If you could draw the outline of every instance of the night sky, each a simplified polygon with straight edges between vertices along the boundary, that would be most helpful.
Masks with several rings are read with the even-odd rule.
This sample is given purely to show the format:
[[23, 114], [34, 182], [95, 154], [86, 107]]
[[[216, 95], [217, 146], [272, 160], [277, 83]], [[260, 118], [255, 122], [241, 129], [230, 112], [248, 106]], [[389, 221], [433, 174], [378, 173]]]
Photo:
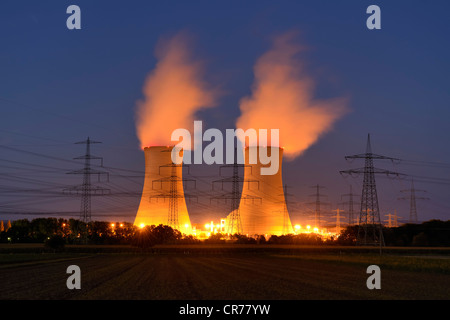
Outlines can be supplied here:
[[[407, 174], [403, 180], [376, 175], [382, 221], [395, 210], [405, 223], [409, 217], [409, 201], [396, 199], [409, 194], [399, 192], [410, 187], [411, 176], [415, 178], [415, 187], [428, 192], [417, 192], [417, 196], [430, 198], [417, 203], [419, 221], [450, 219], [450, 131], [448, 124], [450, 113], [450, 50], [448, 17], [450, 10], [449, 1], [172, 1], [17, 1], [0, 3], [0, 180], [0, 220], [43, 217], [79, 217], [80, 198], [63, 196], [62, 189], [82, 183], [82, 176], [65, 173], [83, 168], [83, 160], [72, 160], [85, 153], [84, 145], [74, 143], [89, 138], [103, 143], [92, 145], [92, 154], [103, 158], [104, 168], [94, 167], [109, 172], [109, 178], [92, 176], [93, 184], [111, 189], [114, 195], [92, 198], [94, 220], [133, 221], [143, 184], [144, 158], [136, 132], [135, 119], [136, 102], [142, 98], [145, 79], [155, 66], [155, 46], [160, 38], [184, 31], [192, 35], [194, 55], [205, 62], [205, 80], [222, 91], [217, 106], [198, 112], [196, 116], [208, 128], [234, 128], [236, 119], [240, 115], [239, 101], [250, 93], [254, 77], [253, 68], [256, 60], [269, 49], [271, 36], [297, 30], [301, 44], [305, 48], [300, 55], [306, 71], [315, 80], [315, 98], [347, 97], [349, 112], [339, 119], [329, 131], [299, 157], [283, 163], [283, 180], [288, 186], [292, 223], [312, 222], [314, 184], [322, 185], [324, 219], [332, 224], [335, 219], [331, 211], [338, 207], [346, 211], [341, 199], [352, 184], [354, 193], [361, 194], [362, 177], [343, 177], [338, 171], [364, 167], [364, 160], [345, 161], [344, 156], [365, 153], [367, 134], [371, 134], [373, 152], [403, 160], [399, 161], [375, 161], [376, 167]], [[191, 165], [190, 174], [197, 182], [198, 203], [189, 204], [191, 220], [196, 224], [225, 217], [229, 204], [210, 203], [212, 180], [218, 179], [218, 166]], [[67, 30], [67, 6], [75, 4], [81, 8], [81, 30]], [[381, 8], [381, 30], [367, 30], [367, 6], [375, 4]]]

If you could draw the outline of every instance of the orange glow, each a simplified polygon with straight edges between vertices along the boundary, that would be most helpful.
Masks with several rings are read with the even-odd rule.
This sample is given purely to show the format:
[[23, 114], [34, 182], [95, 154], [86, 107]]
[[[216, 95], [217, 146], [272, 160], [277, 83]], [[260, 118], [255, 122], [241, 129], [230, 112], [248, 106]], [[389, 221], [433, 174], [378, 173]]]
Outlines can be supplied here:
[[[236, 127], [245, 130], [250, 128], [259, 129], [279, 129], [279, 145], [283, 145], [285, 157], [292, 159], [300, 155], [324, 133], [330, 130], [334, 122], [346, 113], [346, 99], [313, 100], [314, 85], [313, 79], [305, 74], [305, 68], [298, 58], [298, 54], [302, 52], [302, 46], [294, 42], [296, 34], [291, 32], [274, 38], [272, 48], [259, 58], [254, 67], [255, 78], [251, 96], [244, 97], [240, 102], [241, 115], [236, 122]], [[278, 146], [272, 142], [269, 142], [271, 146]]]
[[193, 127], [194, 114], [200, 109], [215, 106], [216, 93], [207, 87], [206, 83], [202, 81], [202, 64], [192, 59], [189, 48], [189, 39], [185, 33], [179, 33], [173, 37], [159, 42], [155, 51], [155, 55], [158, 61], [155, 68], [149, 75], [143, 88], [144, 100], [137, 103], [136, 120], [137, 134], [140, 140], [142, 149], [146, 146], [153, 145], [165, 145], [171, 142], [171, 134], [175, 129], [182, 128], [192, 131]]

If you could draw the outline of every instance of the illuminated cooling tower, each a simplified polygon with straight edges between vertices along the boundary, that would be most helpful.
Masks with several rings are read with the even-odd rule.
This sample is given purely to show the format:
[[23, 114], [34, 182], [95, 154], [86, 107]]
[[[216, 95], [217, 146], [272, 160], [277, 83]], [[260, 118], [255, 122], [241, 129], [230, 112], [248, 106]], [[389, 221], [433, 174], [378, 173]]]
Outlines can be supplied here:
[[[239, 208], [239, 213], [242, 233], [250, 236], [255, 235], [280, 235], [294, 232], [292, 226], [286, 205], [282, 181], [282, 157], [283, 149], [272, 147], [247, 147], [245, 150], [245, 158], [244, 179], [241, 198]], [[256, 164], [249, 164], [249, 151], [252, 149], [258, 153], [258, 148], [268, 148], [267, 152], [274, 152], [275, 148], [279, 150], [279, 169], [277, 173], [273, 175], [261, 175], [261, 168], [269, 166], [260, 164], [259, 159]], [[227, 218], [227, 225], [233, 224], [235, 226], [240, 224], [236, 222], [231, 222], [234, 211]], [[234, 227], [230, 233], [236, 233], [238, 228]]]
[[187, 209], [183, 187], [182, 174], [182, 166], [173, 164], [171, 158], [171, 151], [173, 147], [158, 146], [144, 148], [145, 158], [145, 177], [142, 195], [140, 203], [135, 220], [134, 225], [140, 226], [147, 225], [168, 225], [186, 234], [190, 234], [192, 229]]

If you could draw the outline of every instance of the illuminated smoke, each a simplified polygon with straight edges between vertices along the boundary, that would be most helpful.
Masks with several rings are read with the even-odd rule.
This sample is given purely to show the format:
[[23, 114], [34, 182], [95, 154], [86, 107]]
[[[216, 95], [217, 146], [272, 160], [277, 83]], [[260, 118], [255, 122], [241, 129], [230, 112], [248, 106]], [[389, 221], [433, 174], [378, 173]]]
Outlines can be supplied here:
[[259, 129], [279, 129], [280, 141], [280, 146], [284, 148], [284, 155], [288, 158], [292, 159], [300, 155], [310, 146], [317, 141], [319, 137], [331, 129], [334, 123], [347, 112], [346, 99], [340, 98], [321, 100], [313, 99], [314, 83], [312, 78], [305, 74], [302, 64], [297, 55], [302, 51], [302, 47], [295, 41], [296, 33], [290, 32], [274, 38], [272, 48], [259, 58], [254, 67], [254, 73], [255, 79], [253, 84], [251, 96], [244, 97], [240, 102], [241, 115], [236, 122], [236, 127], [246, 130], [250, 128]]
[[207, 87], [202, 79], [202, 63], [193, 59], [189, 48], [189, 37], [184, 33], [179, 33], [173, 37], [159, 42], [155, 51], [155, 55], [158, 60], [156, 66], [147, 78], [143, 88], [144, 100], [138, 102], [136, 110], [136, 122], [137, 134], [142, 148], [150, 146], [169, 145], [175, 144], [171, 140], [171, 134], [174, 129], [183, 128], [192, 131], [195, 112], [203, 108], [214, 106], [216, 96], [215, 92]]

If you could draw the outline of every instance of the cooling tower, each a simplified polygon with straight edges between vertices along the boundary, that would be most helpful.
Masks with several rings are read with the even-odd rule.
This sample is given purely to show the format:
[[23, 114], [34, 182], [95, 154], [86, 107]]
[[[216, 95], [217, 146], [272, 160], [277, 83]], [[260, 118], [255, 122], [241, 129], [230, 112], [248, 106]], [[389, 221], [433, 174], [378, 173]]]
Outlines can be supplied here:
[[171, 151], [173, 147], [159, 146], [150, 147], [144, 148], [145, 158], [145, 177], [142, 195], [140, 203], [135, 220], [134, 225], [140, 226], [145, 225], [168, 225], [186, 234], [191, 234], [192, 230], [185, 199], [182, 177], [182, 166], [173, 164], [171, 158]]
[[[274, 147], [247, 147], [245, 150], [245, 157], [244, 180], [242, 188], [242, 193], [239, 208], [239, 212], [242, 229], [242, 233], [250, 236], [255, 235], [280, 235], [294, 232], [292, 226], [286, 205], [282, 180], [282, 157], [283, 149]], [[268, 165], [262, 165], [258, 159], [256, 164], [249, 164], [249, 152], [254, 151], [259, 152], [258, 148], [265, 148], [269, 152], [268, 155], [278, 149], [279, 153], [279, 169], [277, 173], [273, 175], [261, 175], [261, 168], [270, 166]], [[233, 212], [226, 218], [229, 225]], [[232, 233], [236, 232], [235, 229]]]

